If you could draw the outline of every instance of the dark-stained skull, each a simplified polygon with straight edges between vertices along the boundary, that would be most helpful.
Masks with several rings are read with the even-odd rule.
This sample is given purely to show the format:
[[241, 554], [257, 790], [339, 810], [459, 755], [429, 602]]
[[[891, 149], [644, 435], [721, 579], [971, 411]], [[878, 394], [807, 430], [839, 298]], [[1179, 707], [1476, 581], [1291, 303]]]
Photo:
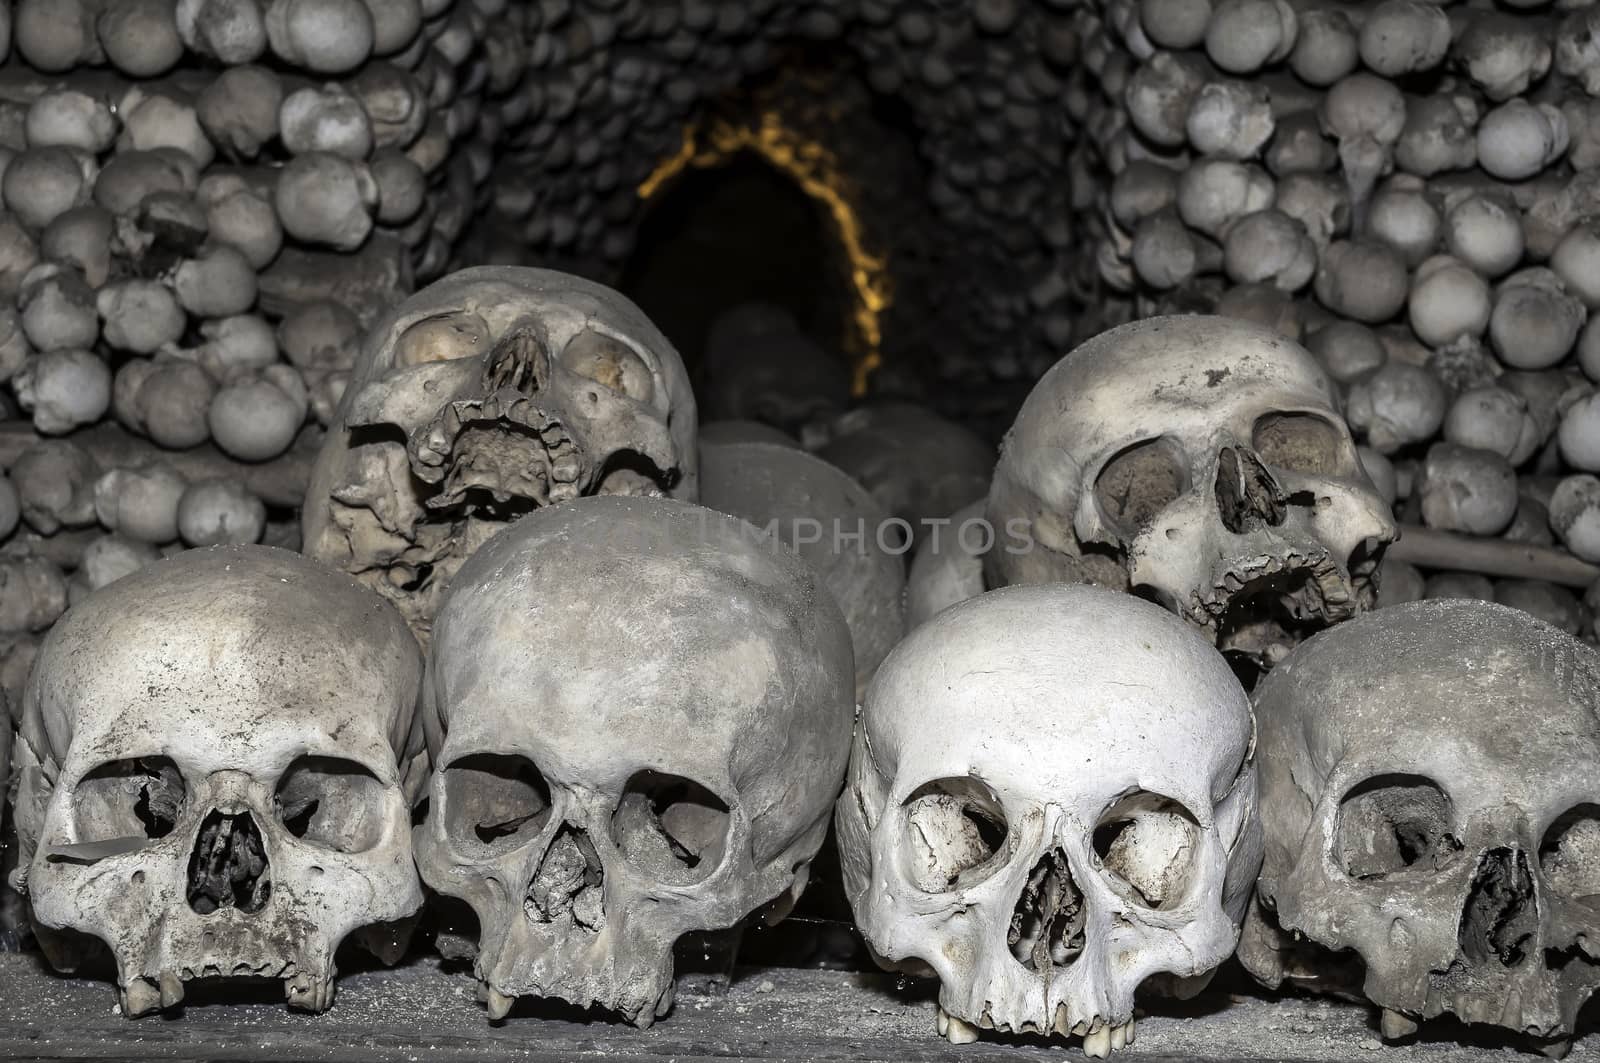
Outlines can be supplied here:
[[1262, 682], [1255, 693], [1265, 860], [1239, 957], [1260, 982], [1363, 995], [1383, 1009], [1382, 1030], [1391, 1040], [1415, 1031], [1419, 1022], [1445, 1013], [1523, 1034], [1548, 1051], [1563, 1052], [1579, 1010], [1600, 980], [1600, 652], [1519, 610], [1473, 599], [1435, 599], [1382, 609], [1334, 627], [1305, 642]]
[[16, 756], [21, 864], [16, 878], [28, 898], [41, 945], [55, 967], [72, 971], [85, 956], [77, 935], [100, 939], [113, 953], [123, 1013], [130, 1018], [182, 1002], [186, 983], [203, 978], [260, 977], [281, 980], [290, 1006], [320, 1012], [333, 1003], [336, 949], [352, 933], [390, 963], [400, 958], [423, 897], [410, 852], [411, 800], [428, 776], [417, 712], [423, 666], [420, 649], [395, 609], [351, 579], [288, 550], [251, 546], [189, 551], [116, 581], [76, 604], [46, 637], [27, 684]]
[[371, 330], [312, 477], [303, 515], [306, 552], [357, 577], [397, 604], [425, 644], [439, 596], [460, 564], [493, 533], [532, 509], [587, 494], [666, 495], [692, 500], [696, 497], [695, 404], [684, 367], [672, 346], [632, 303], [608, 288], [569, 275], [540, 269], [496, 266], [458, 271], [406, 299]]
[[516, 996], [553, 997], [609, 1009], [642, 1027], [668, 1012], [673, 999], [673, 945], [686, 933], [729, 928], [768, 901], [797, 896], [823, 838], [848, 757], [853, 708], [850, 634], [837, 605], [812, 567], [740, 519], [672, 500], [592, 497], [541, 509], [495, 538], [461, 569], [441, 608], [429, 657], [425, 717], [435, 762], [429, 818], [416, 832], [419, 868], [429, 886], [471, 904], [482, 926], [475, 969], [492, 1018], [503, 1018]]
[[1332, 383], [1308, 351], [1263, 327], [1222, 317], [1176, 316], [1137, 321], [1100, 334], [1059, 361], [1035, 386], [1008, 434], [990, 492], [986, 518], [1011, 541], [983, 558], [987, 586], [1065, 581], [1099, 583], [1144, 594], [1194, 623], [1248, 675], [1272, 666], [1303, 636], [1374, 606], [1375, 572], [1384, 546], [1395, 537], [1394, 519], [1362, 469]]

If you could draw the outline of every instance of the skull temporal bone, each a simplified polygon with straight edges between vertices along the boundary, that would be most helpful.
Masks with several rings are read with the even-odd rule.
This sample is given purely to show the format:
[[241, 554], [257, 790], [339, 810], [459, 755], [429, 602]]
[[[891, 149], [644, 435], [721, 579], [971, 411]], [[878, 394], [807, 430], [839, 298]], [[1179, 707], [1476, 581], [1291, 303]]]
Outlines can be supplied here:
[[1142, 591], [1199, 626], [1223, 651], [1269, 668], [1301, 635], [1373, 606], [1380, 548], [1395, 537], [1394, 521], [1362, 470], [1331, 383], [1308, 351], [1258, 326], [1223, 318], [1194, 316], [1150, 318], [1109, 330], [1080, 346], [1045, 374], [1024, 404], [1007, 438], [989, 495], [988, 520], [997, 528], [1024, 522], [1035, 545], [1027, 551], [991, 550], [984, 560], [988, 586], [1062, 581], [1099, 583]]
[[353, 574], [396, 603], [424, 643], [440, 596], [454, 570], [489, 536], [528, 509], [584, 494], [670, 494], [692, 500], [696, 497], [695, 408], [686, 372], [675, 350], [635, 306], [611, 289], [557, 272], [519, 267], [481, 267], [458, 272], [409, 297], [371, 330], [313, 474], [304, 515], [306, 552]]
[[[1449, 1011], [1465, 1021], [1498, 1025], [1543, 1041], [1570, 1038], [1576, 1012], [1600, 982], [1600, 945], [1594, 935], [1600, 897], [1600, 653], [1518, 610], [1475, 600], [1430, 600], [1383, 609], [1322, 633], [1300, 646], [1257, 690], [1266, 860], [1239, 956], [1258, 981], [1361, 994], [1386, 1010], [1384, 1030], [1405, 1033], [1420, 1021]], [[1328, 960], [1347, 949], [1364, 961], [1364, 973], [1345, 985], [1350, 965]]]
[[[410, 794], [427, 776], [418, 715], [422, 654], [396, 611], [353, 581], [287, 550], [243, 547], [190, 551], [124, 578], [80, 602], [48, 634], [25, 688], [17, 819], [31, 913], [56, 966], [74, 966], [67, 930], [100, 939], [115, 955], [124, 1014], [131, 1017], [181, 1001], [184, 982], [200, 977], [248, 975], [283, 979], [290, 1005], [319, 1012], [332, 1003], [335, 949], [350, 932], [409, 919], [423, 904], [410, 850]], [[403, 932], [376, 951], [391, 963], [403, 949]]]
[[1132, 1022], [1133, 993], [1149, 976], [1204, 977], [1231, 954], [1260, 857], [1249, 703], [1223, 659], [1179, 619], [1139, 599], [1088, 586], [1052, 585], [991, 591], [946, 610], [913, 632], [881, 666], [867, 694], [836, 819], [846, 887], [859, 927], [884, 962], [938, 975], [945, 1022], [1013, 1032], [1084, 1034], [1104, 1052]]
[[462, 568], [441, 609], [428, 665], [429, 744], [436, 757], [429, 820], [416, 830], [419, 867], [432, 888], [471, 904], [482, 926], [476, 969], [495, 1019], [520, 995], [554, 996], [580, 1006], [597, 1004], [647, 1026], [672, 1005], [672, 945], [687, 932], [728, 928], [769, 900], [803, 889], [808, 863], [820, 846], [848, 756], [854, 688], [850, 635], [838, 608], [810, 566], [738, 519], [663, 498], [591, 498], [538, 510], [495, 538]]

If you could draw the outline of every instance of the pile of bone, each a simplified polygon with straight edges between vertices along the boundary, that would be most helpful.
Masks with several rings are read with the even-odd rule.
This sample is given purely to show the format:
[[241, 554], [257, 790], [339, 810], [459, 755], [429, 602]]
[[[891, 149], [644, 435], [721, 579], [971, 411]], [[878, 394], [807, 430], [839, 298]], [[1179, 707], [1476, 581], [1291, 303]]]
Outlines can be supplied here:
[[[1252, 319], [1307, 343], [1339, 382], [1370, 473], [1406, 521], [1449, 533], [1563, 547], [1586, 562], [1600, 557], [1600, 402], [1592, 383], [1600, 374], [1600, 209], [1600, 9], [1565, 3], [1453, 7], [1403, 0], [1366, 5], [1291, 5], [1283, 0], [1118, 0], [1107, 8], [1084, 54], [1102, 77], [1096, 147], [1108, 170], [1097, 265], [1103, 282], [1121, 294], [1120, 316], [1193, 309]], [[1538, 613], [1576, 631], [1583, 610], [1573, 593], [1556, 586], [1496, 586], [1480, 575], [1412, 570], [1395, 564], [1390, 598], [1425, 594], [1538, 600]]]
[[473, 208], [502, 124], [498, 98], [522, 67], [515, 36], [497, 33], [498, 4], [483, 0], [22, 0], [0, 5], [0, 396], [0, 652], [8, 687], [36, 634], [55, 619], [77, 588], [94, 588], [170, 550], [220, 542], [299, 541], [293, 521], [318, 433], [334, 413], [367, 320], [423, 280], [442, 272]]

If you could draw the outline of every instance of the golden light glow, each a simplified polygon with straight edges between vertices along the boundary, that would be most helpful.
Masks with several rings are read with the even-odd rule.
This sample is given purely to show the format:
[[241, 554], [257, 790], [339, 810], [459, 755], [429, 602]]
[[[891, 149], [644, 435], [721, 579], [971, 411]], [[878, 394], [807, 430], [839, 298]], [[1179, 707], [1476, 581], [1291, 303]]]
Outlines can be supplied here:
[[805, 193], [823, 205], [831, 217], [850, 268], [850, 280], [856, 303], [853, 314], [855, 355], [852, 388], [856, 397], [864, 396], [870, 375], [881, 364], [882, 316], [893, 298], [886, 259], [867, 250], [859, 217], [849, 194], [850, 186], [828, 149], [786, 127], [776, 113], [766, 112], [755, 126], [716, 119], [703, 128], [694, 124], [685, 128], [681, 150], [663, 161], [638, 187], [638, 196], [648, 200], [689, 167], [704, 169], [725, 163], [741, 151], [751, 151], [796, 182]]
[[647, 200], [653, 198], [663, 186], [681, 173], [692, 164], [697, 152], [696, 139], [696, 126], [685, 126], [683, 133], [683, 142], [678, 152], [662, 161], [655, 169], [638, 187], [638, 194], [641, 199]]

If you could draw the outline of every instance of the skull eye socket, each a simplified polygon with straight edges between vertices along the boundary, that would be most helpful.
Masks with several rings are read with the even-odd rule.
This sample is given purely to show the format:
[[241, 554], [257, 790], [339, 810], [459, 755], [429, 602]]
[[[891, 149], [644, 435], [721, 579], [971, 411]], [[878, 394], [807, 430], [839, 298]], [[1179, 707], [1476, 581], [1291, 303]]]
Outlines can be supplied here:
[[628, 782], [611, 822], [611, 840], [635, 869], [656, 880], [677, 886], [692, 885], [710, 876], [721, 864], [728, 845], [731, 817], [727, 803], [701, 784], [679, 776], [647, 770], [636, 773]]
[[1315, 475], [1336, 475], [1345, 470], [1345, 450], [1343, 434], [1325, 419], [1317, 415], [1300, 413], [1272, 413], [1260, 418], [1254, 426], [1252, 445], [1260, 459], [1266, 464], [1282, 470]]
[[986, 879], [1005, 862], [997, 858], [1007, 847], [1007, 820], [998, 798], [980, 781], [967, 776], [930, 781], [913, 792], [904, 803], [904, 821], [907, 838], [907, 877], [923, 892], [940, 893], [959, 888], [969, 888]]
[[161, 839], [173, 831], [182, 812], [186, 798], [186, 787], [181, 773], [173, 761], [166, 757], [157, 756], [113, 761], [100, 765], [82, 778], [76, 786], [72, 805], [76, 838], [79, 846], [116, 842], [145, 842]]
[[1375, 777], [1352, 789], [1344, 798], [1338, 811], [1335, 838], [1336, 855], [1347, 875], [1360, 880], [1374, 879], [1413, 868], [1432, 871], [1450, 864], [1462, 847], [1450, 830], [1454, 815], [1450, 801], [1435, 782], [1420, 776], [1395, 774]]
[[503, 853], [529, 843], [542, 833], [551, 814], [551, 795], [548, 783], [533, 762], [522, 756], [483, 753], [465, 756], [454, 761], [442, 771], [444, 828], [450, 838]]
[[396, 340], [395, 357], [397, 366], [411, 366], [480, 356], [488, 348], [489, 326], [482, 317], [469, 311], [457, 311], [423, 319], [406, 328]]
[[561, 361], [568, 369], [609, 389], [641, 403], [649, 402], [655, 393], [651, 370], [638, 355], [617, 339], [586, 329], [571, 340], [561, 353]]
[[1161, 438], [1139, 443], [1119, 453], [1104, 466], [1096, 480], [1095, 495], [1104, 518], [1119, 534], [1130, 538], [1154, 521], [1161, 511], [1178, 499], [1188, 489], [1188, 475], [1177, 446], [1169, 440]]
[[1556, 892], [1566, 897], [1600, 904], [1600, 805], [1581, 804], [1563, 814], [1547, 830], [1541, 845], [1539, 857], [1545, 880]]
[[1160, 910], [1178, 907], [1187, 897], [1202, 837], [1195, 818], [1178, 802], [1154, 793], [1140, 792], [1122, 798], [1102, 815], [1091, 837], [1093, 847], [1108, 875], [1112, 890], [1125, 900], [1142, 907]]
[[295, 760], [281, 778], [274, 798], [278, 817], [290, 834], [307, 843], [342, 853], [366, 852], [378, 844], [384, 834], [385, 788], [372, 772], [354, 761], [331, 757], [305, 756]]

